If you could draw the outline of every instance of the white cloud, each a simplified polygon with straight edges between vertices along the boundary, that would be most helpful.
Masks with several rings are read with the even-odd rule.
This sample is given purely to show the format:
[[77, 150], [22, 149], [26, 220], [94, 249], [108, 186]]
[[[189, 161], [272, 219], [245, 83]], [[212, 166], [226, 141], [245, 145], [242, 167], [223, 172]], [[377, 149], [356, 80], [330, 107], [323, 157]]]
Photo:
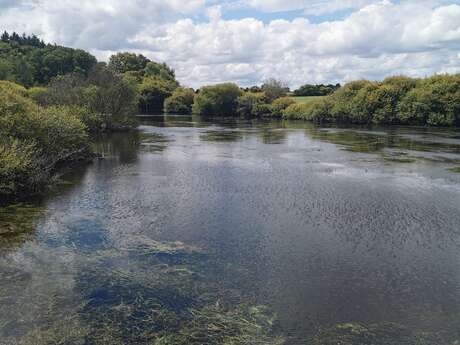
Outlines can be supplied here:
[[[174, 67], [181, 82], [193, 86], [224, 81], [234, 81], [247, 85], [257, 83], [268, 77], [276, 77], [284, 80], [294, 87], [306, 82], [336, 82], [359, 78], [379, 79], [390, 74], [404, 74], [423, 76], [438, 72], [460, 72], [460, 5], [444, 2], [406, 0], [398, 4], [387, 1], [309, 1], [310, 9], [315, 8], [315, 13], [335, 11], [341, 6], [359, 8], [344, 19], [315, 24], [304, 17], [290, 21], [281, 19], [267, 23], [255, 18], [224, 20], [222, 1], [207, 2], [203, 0], [179, 1], [97, 1], [82, 0], [78, 2], [70, 1], [35, 0], [31, 3], [25, 0], [20, 8], [10, 7], [0, 13], [0, 21], [6, 29], [41, 34], [46, 40], [92, 50], [99, 58], [106, 58], [115, 51], [126, 50], [141, 52], [154, 59], [168, 62]], [[295, 6], [306, 1], [282, 1], [264, 1], [266, 11], [277, 6]], [[259, 0], [247, 0], [255, 4]]]
[[275, 12], [299, 10], [303, 10], [306, 15], [321, 15], [333, 13], [340, 11], [354, 9], [358, 9], [370, 4], [378, 2], [378, 0], [247, 0], [246, 4], [251, 7], [259, 9], [268, 12]]

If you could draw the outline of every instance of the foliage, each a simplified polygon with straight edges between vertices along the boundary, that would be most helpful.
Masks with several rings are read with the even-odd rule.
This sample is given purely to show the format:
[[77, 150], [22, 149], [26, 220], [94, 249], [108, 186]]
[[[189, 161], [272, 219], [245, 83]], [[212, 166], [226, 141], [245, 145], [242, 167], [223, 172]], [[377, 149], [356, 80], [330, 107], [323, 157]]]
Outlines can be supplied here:
[[331, 105], [326, 98], [322, 98], [318, 99], [315, 99], [307, 103], [296, 103], [292, 104], [287, 108], [283, 112], [283, 118], [290, 119], [299, 119], [319, 122], [324, 121], [330, 121], [330, 109]]
[[271, 105], [272, 113], [271, 115], [275, 117], [282, 117], [283, 115], [283, 111], [296, 102], [292, 98], [288, 97], [282, 97], [273, 101]]
[[0, 196], [7, 196], [18, 193], [18, 192], [36, 185], [37, 180], [41, 180], [41, 176], [33, 173], [37, 171], [38, 158], [36, 144], [23, 142], [16, 139], [6, 138], [0, 139]]
[[172, 82], [176, 82], [175, 74], [174, 70], [170, 68], [167, 64], [163, 63], [158, 63], [150, 61], [151, 62], [148, 62], [145, 68], [144, 73], [146, 77], [150, 77], [157, 78], [163, 80], [167, 80]]
[[174, 91], [172, 95], [165, 100], [164, 107], [164, 111], [169, 114], [191, 114], [195, 95], [195, 93], [193, 89], [179, 88]]
[[162, 112], [166, 98], [170, 97], [179, 84], [176, 79], [174, 70], [164, 63], [160, 63], [154, 62], [142, 55], [138, 55], [126, 52], [111, 56], [110, 61], [108, 66], [110, 70], [117, 74], [122, 75], [125, 80], [136, 84], [139, 92], [138, 105], [139, 111], [143, 113], [153, 113]]
[[193, 108], [193, 113], [198, 114], [205, 115], [228, 116], [233, 116], [237, 114], [238, 104], [238, 98], [242, 95], [242, 91], [236, 84], [230, 83], [225, 83], [212, 86], [203, 87], [195, 97]]
[[108, 67], [116, 73], [121, 74], [125, 73], [129, 71], [143, 71], [146, 67], [150, 60], [141, 54], [137, 55], [133, 53], [126, 52], [122, 52], [111, 56], [109, 62]]
[[419, 81], [417, 87], [408, 92], [398, 105], [398, 110], [402, 120], [406, 123], [415, 124], [423, 124], [445, 126], [456, 125], [460, 125], [460, 74], [448, 75], [436, 76]]
[[72, 112], [65, 109], [56, 107], [42, 108], [37, 105], [27, 97], [27, 92], [23, 87], [7, 82], [0, 82], [0, 194], [4, 197], [12, 197], [22, 192], [33, 192], [38, 190], [47, 180], [58, 163], [85, 157], [89, 154], [88, 138], [85, 126]]
[[85, 75], [89, 72], [96, 63], [95, 57], [82, 50], [63, 47], [55, 45], [46, 45], [35, 36], [20, 36], [15, 33], [12, 34], [4, 33], [0, 42], [0, 79], [13, 81], [25, 86], [42, 85], [46, 85], [53, 77], [70, 73], [79, 73]]
[[51, 82], [46, 90], [41, 90], [40, 97], [35, 98], [38, 103], [43, 106], [62, 106], [73, 107], [81, 113], [83, 108], [87, 114], [78, 116], [87, 126], [90, 131], [95, 131], [119, 129], [127, 126], [131, 126], [135, 124], [134, 114], [137, 104], [137, 92], [136, 85], [121, 76], [117, 75], [109, 69], [104, 64], [99, 64], [93, 68], [88, 78], [82, 78], [81, 76], [73, 74], [57, 77]]
[[445, 126], [460, 125], [460, 74], [455, 75], [440, 75], [424, 79], [415, 79], [402, 76], [398, 76], [387, 78], [381, 82], [374, 82], [362, 80], [348, 83], [329, 96], [317, 101], [313, 101], [303, 106], [294, 105], [285, 110], [284, 114], [285, 118], [292, 118], [316, 121], [367, 124], [373, 123], [378, 124], [399, 124]]
[[298, 89], [294, 91], [294, 95], [298, 97], [303, 96], [325, 96], [330, 94], [334, 92], [342, 86], [339, 84], [334, 85], [332, 84], [325, 85], [323, 84], [315, 85], [307, 84], [302, 86]]
[[289, 91], [289, 89], [286, 84], [282, 82], [275, 79], [269, 79], [264, 82], [264, 83], [261, 88], [263, 92], [264, 92], [268, 103], [272, 103], [275, 99], [280, 98], [286, 96]]
[[161, 112], [163, 111], [163, 107], [166, 99], [171, 96], [178, 85], [175, 81], [165, 80], [159, 78], [151, 77], [145, 77], [142, 82], [138, 87], [139, 93], [139, 108], [141, 112], [149, 114]]
[[28, 89], [27, 90], [28, 97], [30, 98], [39, 104], [45, 103], [46, 101], [47, 92], [47, 88], [43, 87], [37, 87], [39, 86], [35, 87], [32, 87]]
[[[258, 117], [266, 112], [262, 109], [266, 102], [265, 93], [258, 93], [246, 92], [239, 97], [238, 96], [237, 103], [237, 111], [238, 115], [242, 116], [247, 117], [251, 116]], [[270, 113], [270, 109], [266, 108], [268, 114]]]

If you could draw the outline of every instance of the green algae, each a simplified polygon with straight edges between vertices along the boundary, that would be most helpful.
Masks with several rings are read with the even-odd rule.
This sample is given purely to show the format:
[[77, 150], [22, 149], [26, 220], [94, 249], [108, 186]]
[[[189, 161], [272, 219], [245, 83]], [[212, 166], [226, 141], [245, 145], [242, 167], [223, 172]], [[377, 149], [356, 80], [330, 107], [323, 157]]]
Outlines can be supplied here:
[[456, 173], [460, 173], [460, 167], [457, 167], [449, 169], [449, 171]]
[[[25, 297], [24, 301], [14, 299], [26, 311], [21, 317], [13, 314], [8, 318], [18, 320], [13, 324], [0, 325], [0, 334], [13, 333], [1, 339], [8, 345], [80, 344], [85, 345], [112, 344], [116, 345], [161, 344], [258, 344], [277, 345], [282, 344], [282, 339], [274, 333], [277, 317], [266, 307], [253, 304], [243, 290], [234, 290], [217, 272], [224, 272], [236, 277], [238, 270], [227, 265], [223, 268], [211, 255], [201, 248], [180, 242], [162, 242], [133, 235], [132, 241], [120, 247], [99, 250], [87, 256], [79, 257], [78, 267], [82, 267], [73, 276], [73, 287], [81, 296], [76, 300], [67, 300], [59, 282], [55, 287], [37, 285], [29, 292], [41, 298]], [[12, 281], [22, 273], [12, 268], [2, 279]], [[0, 301], [7, 301], [13, 290], [5, 288], [0, 294]], [[47, 275], [54, 275], [50, 267]], [[40, 301], [35, 306], [31, 301]], [[10, 286], [17, 287], [17, 283]]]
[[273, 336], [271, 330], [275, 321], [272, 315], [268, 313], [265, 307], [256, 306], [250, 307], [243, 305], [236, 306], [229, 310], [226, 310], [218, 305], [212, 305], [199, 310], [192, 311], [193, 319], [187, 323], [177, 333], [164, 336], [155, 341], [153, 345], [172, 345], [203, 344], [227, 344], [254, 345], [258, 344], [275, 345], [279, 345], [284, 344], [284, 338]]
[[24, 243], [34, 237], [35, 230], [38, 222], [45, 212], [44, 208], [26, 204], [16, 204], [1, 208], [0, 209], [0, 255], [13, 251], [18, 248]]
[[399, 163], [415, 163], [417, 160], [414, 158], [407, 157], [389, 156], [384, 156], [383, 159], [388, 162]]
[[328, 329], [322, 330], [311, 340], [311, 345], [407, 345], [452, 345], [460, 343], [458, 336], [455, 332], [455, 328], [458, 324], [458, 319], [455, 325], [451, 324], [452, 328], [447, 331], [414, 330], [399, 324], [390, 322], [384, 322], [371, 324], [355, 323], [350, 323], [338, 324]]

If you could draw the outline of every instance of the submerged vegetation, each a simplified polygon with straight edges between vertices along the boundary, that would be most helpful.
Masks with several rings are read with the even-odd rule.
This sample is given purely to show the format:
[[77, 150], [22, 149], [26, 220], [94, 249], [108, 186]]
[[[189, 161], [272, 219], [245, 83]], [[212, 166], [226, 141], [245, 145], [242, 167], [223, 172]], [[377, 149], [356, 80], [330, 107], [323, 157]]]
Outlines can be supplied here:
[[453, 345], [458, 343], [458, 339], [456, 338], [459, 334], [455, 331], [457, 324], [456, 320], [452, 320], [446, 325], [447, 331], [435, 332], [425, 331], [414, 331], [395, 323], [386, 322], [366, 325], [361, 323], [350, 323], [340, 324], [322, 331], [312, 339], [311, 345], [411, 345], [424, 345], [451, 344]]
[[[4, 316], [16, 321], [15, 327], [24, 331], [2, 338], [2, 343], [28, 345], [63, 344], [145, 344], [168, 345], [203, 344], [253, 344], [276, 345], [283, 343], [283, 339], [275, 334], [276, 318], [266, 307], [250, 304], [245, 292], [229, 287], [218, 273], [224, 271], [235, 276], [239, 271], [229, 266], [221, 267], [212, 259], [211, 254], [193, 246], [177, 242], [173, 243], [153, 241], [142, 236], [138, 238], [134, 235], [130, 240], [131, 244], [116, 249], [104, 248], [78, 258], [78, 263], [80, 270], [75, 275], [75, 284], [83, 296], [75, 301], [56, 298], [56, 294], [62, 295], [61, 287], [56, 284], [46, 287], [38, 285], [26, 295], [20, 294], [17, 303], [21, 303], [21, 298], [39, 297], [38, 304], [24, 303], [17, 311], [9, 310]], [[9, 269], [0, 271], [2, 281], [13, 282], [22, 275], [14, 265]], [[0, 301], [11, 294], [14, 284], [4, 284], [0, 293]], [[35, 314], [32, 310], [38, 310], [47, 305], [52, 309], [51, 315]], [[0, 324], [0, 329], [12, 326]], [[31, 321], [35, 327], [30, 327]]]

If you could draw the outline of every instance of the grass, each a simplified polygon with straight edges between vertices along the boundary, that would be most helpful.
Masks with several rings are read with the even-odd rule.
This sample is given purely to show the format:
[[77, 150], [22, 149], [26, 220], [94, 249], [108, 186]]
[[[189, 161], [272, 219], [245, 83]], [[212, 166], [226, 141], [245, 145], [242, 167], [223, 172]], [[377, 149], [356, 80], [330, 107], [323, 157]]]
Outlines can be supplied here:
[[326, 96], [299, 96], [301, 97], [292, 96], [290, 97], [296, 102], [300, 104], [304, 104], [310, 102], [314, 100], [320, 99]]

